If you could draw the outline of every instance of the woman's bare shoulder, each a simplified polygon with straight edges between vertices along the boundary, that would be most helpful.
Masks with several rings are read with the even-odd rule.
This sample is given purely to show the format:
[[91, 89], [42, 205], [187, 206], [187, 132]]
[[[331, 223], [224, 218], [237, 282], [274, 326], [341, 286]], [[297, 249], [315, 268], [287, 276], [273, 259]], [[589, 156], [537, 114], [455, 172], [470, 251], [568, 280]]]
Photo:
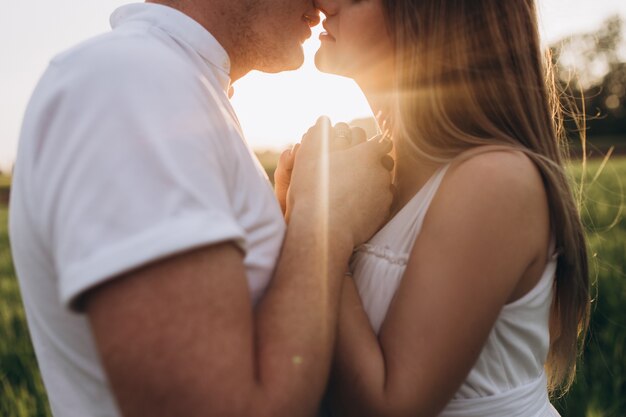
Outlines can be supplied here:
[[520, 151], [494, 150], [479, 154], [452, 164], [447, 174], [442, 187], [443, 192], [463, 196], [474, 199], [473, 196], [493, 197], [483, 203], [488, 204], [496, 204], [500, 202], [509, 206], [513, 203], [526, 209], [531, 208], [542, 209], [542, 205], [546, 199], [544, 184], [540, 171], [527, 155]]
[[542, 250], [549, 228], [549, 215], [547, 198], [541, 174], [535, 164], [523, 152], [503, 151], [489, 151], [452, 164], [447, 173], [425, 219], [424, 228], [442, 234], [451, 234], [460, 239], [467, 238], [473, 242], [485, 244], [485, 248], [491, 246], [486, 243], [500, 240], [516, 247], [525, 252], [524, 258], [533, 257]]

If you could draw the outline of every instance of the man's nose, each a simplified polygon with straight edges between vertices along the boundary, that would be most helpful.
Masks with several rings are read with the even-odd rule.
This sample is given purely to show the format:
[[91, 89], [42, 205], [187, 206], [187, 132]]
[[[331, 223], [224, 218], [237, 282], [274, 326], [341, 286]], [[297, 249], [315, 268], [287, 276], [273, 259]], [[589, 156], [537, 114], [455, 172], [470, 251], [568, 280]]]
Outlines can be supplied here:
[[321, 19], [319, 12], [319, 9], [315, 8], [313, 8], [305, 14], [305, 17], [310, 27], [312, 27], [316, 26], [320, 23]]

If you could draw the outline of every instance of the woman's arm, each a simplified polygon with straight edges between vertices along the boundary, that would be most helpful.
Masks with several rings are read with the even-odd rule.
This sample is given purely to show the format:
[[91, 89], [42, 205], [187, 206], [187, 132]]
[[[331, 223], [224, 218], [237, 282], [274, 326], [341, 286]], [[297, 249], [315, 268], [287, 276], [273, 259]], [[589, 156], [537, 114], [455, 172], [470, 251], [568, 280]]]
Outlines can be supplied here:
[[478, 156], [450, 169], [430, 209], [413, 249], [402, 281], [377, 339], [364, 312], [354, 284], [350, 279], [344, 280], [333, 384], [335, 395], [334, 403], [342, 416], [436, 416], [458, 389], [477, 359], [502, 307], [523, 289], [532, 288], [524, 277], [531, 266], [545, 261], [549, 239], [548, 208], [541, 178], [532, 163], [525, 157], [517, 154], [498, 152]]

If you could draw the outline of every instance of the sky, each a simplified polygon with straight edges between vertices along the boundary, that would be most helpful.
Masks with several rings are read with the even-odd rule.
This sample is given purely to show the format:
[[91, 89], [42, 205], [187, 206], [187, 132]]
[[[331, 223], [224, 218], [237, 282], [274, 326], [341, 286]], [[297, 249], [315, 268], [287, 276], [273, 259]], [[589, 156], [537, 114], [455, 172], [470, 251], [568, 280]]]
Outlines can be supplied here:
[[[17, 149], [22, 118], [29, 98], [40, 76], [53, 56], [83, 40], [109, 30], [109, 16], [114, 9], [127, 3], [127, 0], [2, 0], [2, 12], [0, 16], [0, 170], [7, 171], [12, 165]], [[313, 57], [319, 43], [317, 37], [322, 28], [318, 27], [310, 40], [304, 44], [306, 61], [302, 68], [296, 71], [270, 75], [253, 72], [236, 83], [233, 105], [238, 114], [248, 143], [255, 148], [278, 150], [297, 141], [321, 114], [329, 115], [334, 122], [372, 116], [362, 93], [351, 80], [318, 72], [313, 65]], [[545, 45], [572, 33], [596, 30], [608, 16], [618, 13], [626, 19], [626, 0], [538, 0], [540, 15], [540, 27]]]

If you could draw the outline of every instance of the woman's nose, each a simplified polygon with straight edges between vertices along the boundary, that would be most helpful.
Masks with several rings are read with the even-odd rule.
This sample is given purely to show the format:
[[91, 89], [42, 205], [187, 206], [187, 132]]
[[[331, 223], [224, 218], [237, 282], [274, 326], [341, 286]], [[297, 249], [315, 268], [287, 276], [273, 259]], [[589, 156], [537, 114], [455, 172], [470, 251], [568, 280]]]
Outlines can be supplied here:
[[337, 14], [339, 10], [339, 2], [336, 0], [314, 0], [314, 4], [316, 8], [320, 10], [323, 14], [327, 16], [331, 16]]

